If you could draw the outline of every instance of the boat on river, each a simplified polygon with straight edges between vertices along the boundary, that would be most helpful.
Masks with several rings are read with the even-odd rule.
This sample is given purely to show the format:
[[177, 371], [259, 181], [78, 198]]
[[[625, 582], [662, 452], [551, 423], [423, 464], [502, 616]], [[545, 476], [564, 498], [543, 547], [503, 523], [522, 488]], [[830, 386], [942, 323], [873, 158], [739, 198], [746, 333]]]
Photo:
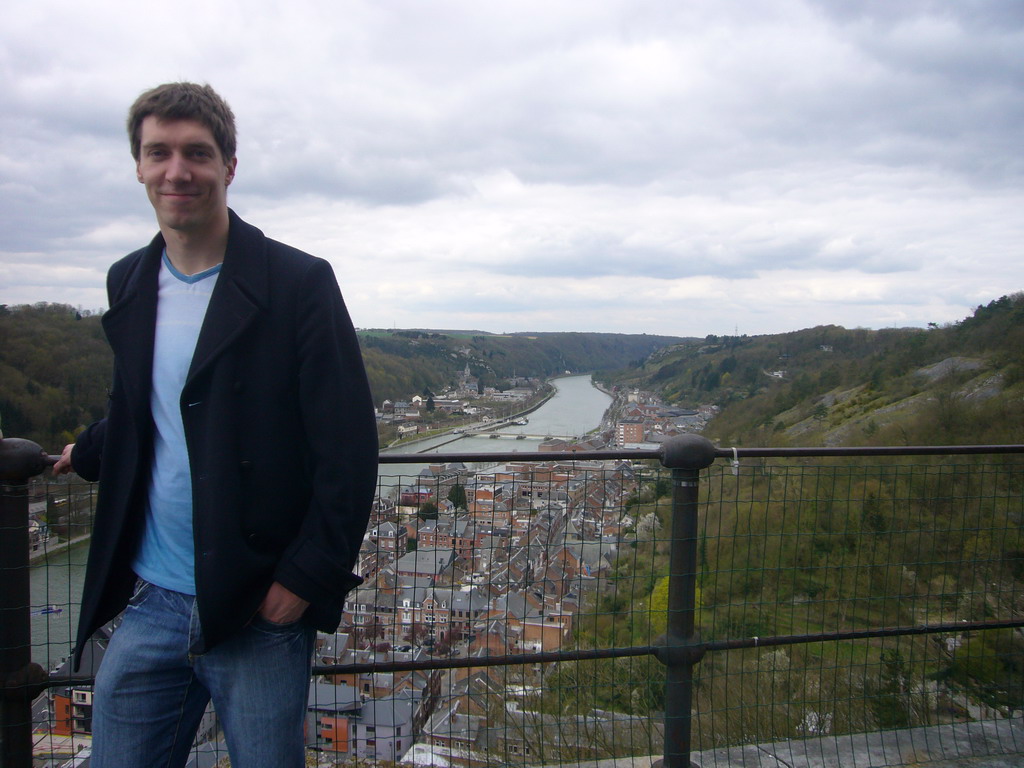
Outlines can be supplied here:
[[62, 613], [63, 609], [62, 607], [54, 604], [50, 604], [41, 608], [31, 610], [31, 615], [56, 615]]

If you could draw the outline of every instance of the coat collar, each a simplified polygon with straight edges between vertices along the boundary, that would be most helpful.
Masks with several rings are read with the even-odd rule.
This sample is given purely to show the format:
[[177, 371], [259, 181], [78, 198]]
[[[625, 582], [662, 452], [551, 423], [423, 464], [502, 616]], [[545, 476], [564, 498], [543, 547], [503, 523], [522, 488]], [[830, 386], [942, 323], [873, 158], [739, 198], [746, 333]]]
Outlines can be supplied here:
[[[266, 239], [261, 231], [241, 220], [233, 211], [229, 210], [229, 237], [222, 268], [206, 313], [186, 383], [186, 388], [269, 307], [269, 282]], [[149, 408], [148, 395], [151, 384], [159, 269], [165, 242], [159, 232], [147, 247], [116, 264], [108, 277], [108, 289], [111, 305], [101, 321], [118, 361], [120, 375], [130, 401], [138, 408]]]

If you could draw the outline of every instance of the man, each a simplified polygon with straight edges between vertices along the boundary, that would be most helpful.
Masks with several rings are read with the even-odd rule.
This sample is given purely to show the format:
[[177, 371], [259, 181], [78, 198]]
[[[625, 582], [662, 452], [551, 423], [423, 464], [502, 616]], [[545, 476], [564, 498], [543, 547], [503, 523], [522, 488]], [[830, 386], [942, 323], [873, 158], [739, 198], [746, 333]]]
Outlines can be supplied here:
[[65, 448], [54, 472], [74, 471], [100, 485], [75, 652], [76, 668], [90, 634], [125, 610], [105, 655], [95, 685], [92, 764], [98, 768], [183, 765], [206, 705], [212, 697], [235, 768], [305, 765], [303, 727], [315, 630], [335, 631], [346, 593], [361, 581], [351, 572], [366, 527], [376, 479], [377, 442], [372, 402], [354, 330], [329, 263], [267, 238], [228, 209], [226, 195], [236, 171], [234, 116], [226, 103], [208, 86], [174, 82], [143, 93], [129, 111], [128, 128], [137, 174], [154, 208], [160, 232], [149, 245], [112, 265], [107, 280], [109, 307], [102, 324], [115, 354], [115, 369], [108, 414]]

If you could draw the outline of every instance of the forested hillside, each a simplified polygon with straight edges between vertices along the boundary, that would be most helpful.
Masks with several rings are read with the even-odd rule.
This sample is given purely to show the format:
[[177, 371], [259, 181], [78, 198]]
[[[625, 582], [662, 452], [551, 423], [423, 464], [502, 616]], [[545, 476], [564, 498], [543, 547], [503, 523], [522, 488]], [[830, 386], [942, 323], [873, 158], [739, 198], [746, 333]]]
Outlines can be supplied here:
[[51, 452], [57, 452], [73, 435], [79, 425], [87, 424], [103, 415], [112, 371], [112, 357], [97, 314], [82, 313], [67, 305], [39, 304], [31, 306], [0, 307], [0, 428], [6, 436], [32, 439]]
[[[0, 306], [0, 429], [9, 436], [32, 439], [54, 453], [82, 427], [103, 415], [112, 368], [112, 358], [97, 313], [81, 312], [67, 305], [41, 303], [29, 306]], [[476, 332], [393, 331], [359, 332], [376, 405], [386, 398], [403, 399], [427, 389], [441, 392], [467, 368], [483, 385], [503, 388], [513, 376], [544, 378], [564, 370], [583, 371], [620, 367], [646, 358], [658, 349], [681, 342], [678, 337], [587, 333], [556, 333], [493, 335]]]
[[717, 403], [723, 410], [709, 426], [707, 436], [731, 444], [781, 444], [806, 445], [1002, 443], [1024, 440], [1024, 294], [1014, 294], [977, 307], [971, 316], [952, 325], [922, 329], [850, 330], [836, 326], [824, 326], [771, 336], [709, 337], [657, 352], [641, 365], [613, 373], [608, 379], [660, 393], [668, 402], [686, 407]]
[[677, 337], [599, 333], [524, 333], [497, 335], [474, 332], [397, 330], [359, 332], [364, 356], [376, 399], [406, 397], [425, 388], [438, 391], [455, 382], [467, 365], [472, 375], [486, 385], [502, 388], [514, 377], [533, 377], [544, 378], [567, 371], [578, 372], [617, 368], [646, 358], [656, 351], [683, 341]]
[[[494, 335], [477, 332], [403, 330], [359, 332], [376, 403], [428, 390], [442, 391], [466, 368], [484, 385], [502, 387], [515, 377], [545, 377], [564, 371], [604, 371], [604, 381], [656, 391], [669, 402], [689, 408], [712, 402], [723, 408], [708, 430], [708, 437], [732, 444], [927, 444], [1019, 442], [1024, 440], [1024, 296], [1016, 293], [978, 307], [970, 317], [943, 328], [870, 330], [823, 326], [778, 335], [715, 337], [690, 341], [666, 336], [583, 333], [549, 333]], [[82, 313], [67, 305], [40, 304], [0, 308], [0, 426], [7, 435], [31, 438], [53, 450], [78, 429], [103, 413], [112, 360], [96, 314]]]

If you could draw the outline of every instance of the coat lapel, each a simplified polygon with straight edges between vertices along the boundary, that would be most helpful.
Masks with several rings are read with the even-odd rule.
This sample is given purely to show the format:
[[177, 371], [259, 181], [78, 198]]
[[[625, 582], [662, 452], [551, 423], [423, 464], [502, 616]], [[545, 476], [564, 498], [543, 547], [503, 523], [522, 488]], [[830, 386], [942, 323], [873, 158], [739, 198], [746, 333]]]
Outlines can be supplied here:
[[226, 350], [256, 319], [268, 306], [268, 282], [265, 240], [261, 231], [241, 221], [233, 211], [229, 211], [230, 221], [228, 245], [220, 275], [209, 304], [186, 381], [186, 388]]
[[131, 256], [121, 263], [124, 267], [123, 271], [112, 270], [108, 290], [111, 306], [102, 318], [102, 324], [117, 361], [119, 375], [116, 380], [123, 386], [126, 402], [139, 423], [146, 423], [149, 418], [149, 395], [151, 386], [158, 286], [158, 276], [164, 239], [159, 235], [133, 260]]

